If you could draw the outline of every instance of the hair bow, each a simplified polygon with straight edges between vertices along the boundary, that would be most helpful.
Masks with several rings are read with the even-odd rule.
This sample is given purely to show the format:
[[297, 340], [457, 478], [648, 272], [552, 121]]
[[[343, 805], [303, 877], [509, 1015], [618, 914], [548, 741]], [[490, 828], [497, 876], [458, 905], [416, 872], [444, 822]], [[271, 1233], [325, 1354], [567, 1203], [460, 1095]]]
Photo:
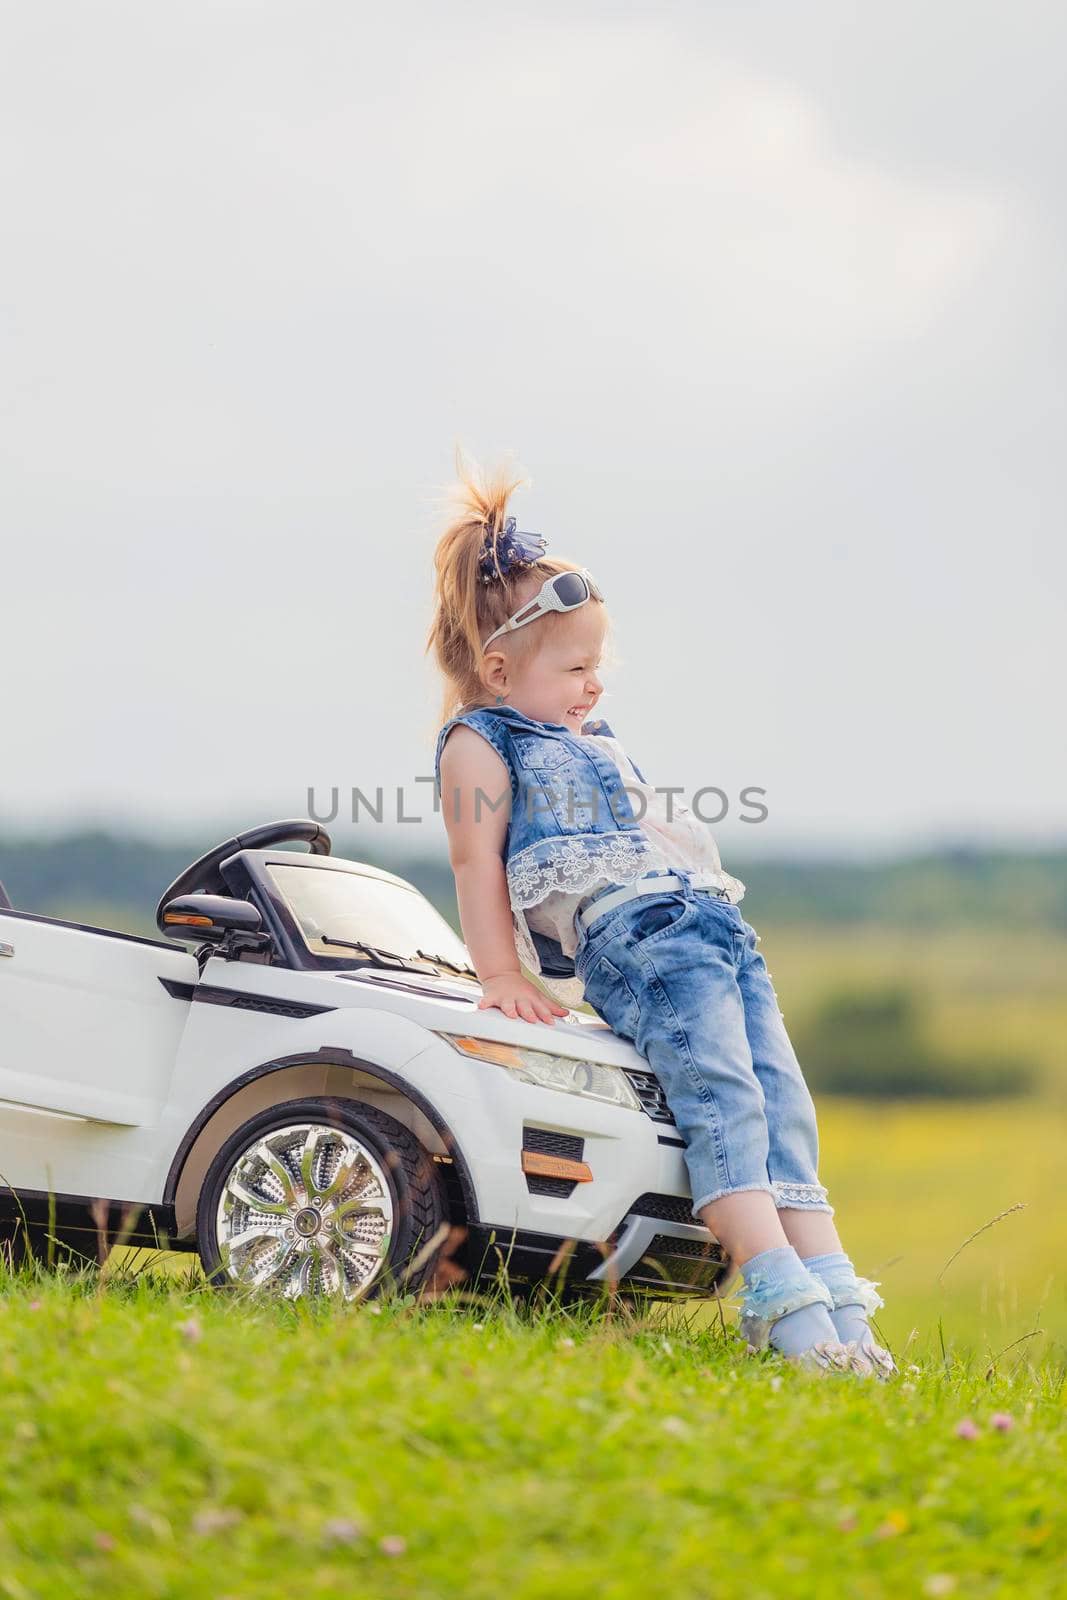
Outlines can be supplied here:
[[503, 575], [516, 568], [531, 564], [546, 554], [546, 541], [542, 536], [529, 532], [517, 531], [515, 517], [509, 515], [497, 539], [494, 552], [494, 542], [491, 528], [487, 528], [479, 564], [479, 568], [483, 581], [487, 583], [493, 580], [498, 574]]

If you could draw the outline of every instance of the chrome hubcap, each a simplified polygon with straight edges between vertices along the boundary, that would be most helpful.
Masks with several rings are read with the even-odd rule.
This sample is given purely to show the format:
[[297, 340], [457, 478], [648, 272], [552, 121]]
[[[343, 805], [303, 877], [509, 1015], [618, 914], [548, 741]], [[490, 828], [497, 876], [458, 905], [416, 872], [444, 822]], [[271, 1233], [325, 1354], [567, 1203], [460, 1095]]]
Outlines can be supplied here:
[[345, 1130], [318, 1123], [298, 1123], [274, 1130], [258, 1139], [236, 1159], [225, 1180], [217, 1213], [217, 1237], [220, 1263], [232, 1280], [254, 1287], [272, 1285], [291, 1299], [310, 1293], [336, 1293], [349, 1300], [361, 1297], [381, 1271], [393, 1233], [393, 1204], [387, 1178], [376, 1156], [358, 1137]]

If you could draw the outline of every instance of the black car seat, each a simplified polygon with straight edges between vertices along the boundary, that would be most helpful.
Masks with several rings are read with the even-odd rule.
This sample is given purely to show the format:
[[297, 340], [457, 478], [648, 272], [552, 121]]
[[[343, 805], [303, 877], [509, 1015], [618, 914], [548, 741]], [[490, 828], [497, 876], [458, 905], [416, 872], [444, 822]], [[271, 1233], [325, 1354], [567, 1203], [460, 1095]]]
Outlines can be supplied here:
[[2, 882], [0, 882], [0, 910], [9, 909], [13, 909], [9, 898]]

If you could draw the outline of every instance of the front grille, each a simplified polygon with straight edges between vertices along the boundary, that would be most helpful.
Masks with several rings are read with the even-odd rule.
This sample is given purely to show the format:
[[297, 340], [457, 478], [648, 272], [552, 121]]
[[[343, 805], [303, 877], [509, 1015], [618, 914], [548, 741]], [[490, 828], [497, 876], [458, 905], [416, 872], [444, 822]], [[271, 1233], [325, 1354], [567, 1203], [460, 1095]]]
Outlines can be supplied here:
[[652, 1120], [673, 1125], [675, 1119], [668, 1105], [665, 1093], [659, 1080], [654, 1073], [627, 1068], [623, 1068], [640, 1101], [643, 1109]]
[[692, 1257], [709, 1261], [720, 1261], [725, 1259], [721, 1246], [713, 1237], [706, 1240], [680, 1238], [664, 1234], [655, 1234], [645, 1254], [661, 1257], [681, 1256]]
[[631, 1213], [666, 1220], [698, 1226], [697, 1219], [692, 1215], [691, 1202], [682, 1197], [648, 1192], [640, 1196], [629, 1209]]
[[576, 1186], [576, 1180], [527, 1173], [526, 1180], [529, 1193], [533, 1194], [566, 1198], [570, 1196]]
[[[523, 1149], [557, 1156], [574, 1160], [583, 1160], [584, 1141], [582, 1137], [524, 1125], [523, 1130]], [[526, 1173], [527, 1191], [532, 1194], [565, 1198], [569, 1197], [577, 1186], [577, 1180]]]
[[720, 1243], [711, 1237], [706, 1240], [680, 1238], [661, 1233], [654, 1235], [641, 1258], [621, 1280], [624, 1285], [631, 1285], [653, 1294], [679, 1292], [709, 1295], [722, 1283], [726, 1272], [726, 1258]]
[[524, 1125], [523, 1132], [523, 1149], [530, 1150], [576, 1160], [583, 1159], [584, 1141], [582, 1137]]

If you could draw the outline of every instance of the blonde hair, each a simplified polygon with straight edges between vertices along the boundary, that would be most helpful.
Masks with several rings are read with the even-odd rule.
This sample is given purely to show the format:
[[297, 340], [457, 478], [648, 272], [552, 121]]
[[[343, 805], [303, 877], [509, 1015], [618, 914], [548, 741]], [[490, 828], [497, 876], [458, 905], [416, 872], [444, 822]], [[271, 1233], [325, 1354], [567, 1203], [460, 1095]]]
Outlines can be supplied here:
[[[432, 649], [445, 684], [441, 706], [441, 725], [460, 711], [493, 704], [479, 674], [484, 642], [549, 576], [577, 569], [577, 564], [549, 554], [530, 564], [485, 582], [478, 568], [488, 533], [496, 557], [511, 495], [529, 480], [503, 465], [489, 474], [467, 459], [457, 446], [456, 459], [457, 482], [448, 492], [456, 513], [439, 538], [434, 555], [435, 578], [434, 610], [424, 654]], [[535, 657], [545, 642], [546, 631], [566, 621], [564, 613], [552, 613], [493, 642], [516, 669]]]

